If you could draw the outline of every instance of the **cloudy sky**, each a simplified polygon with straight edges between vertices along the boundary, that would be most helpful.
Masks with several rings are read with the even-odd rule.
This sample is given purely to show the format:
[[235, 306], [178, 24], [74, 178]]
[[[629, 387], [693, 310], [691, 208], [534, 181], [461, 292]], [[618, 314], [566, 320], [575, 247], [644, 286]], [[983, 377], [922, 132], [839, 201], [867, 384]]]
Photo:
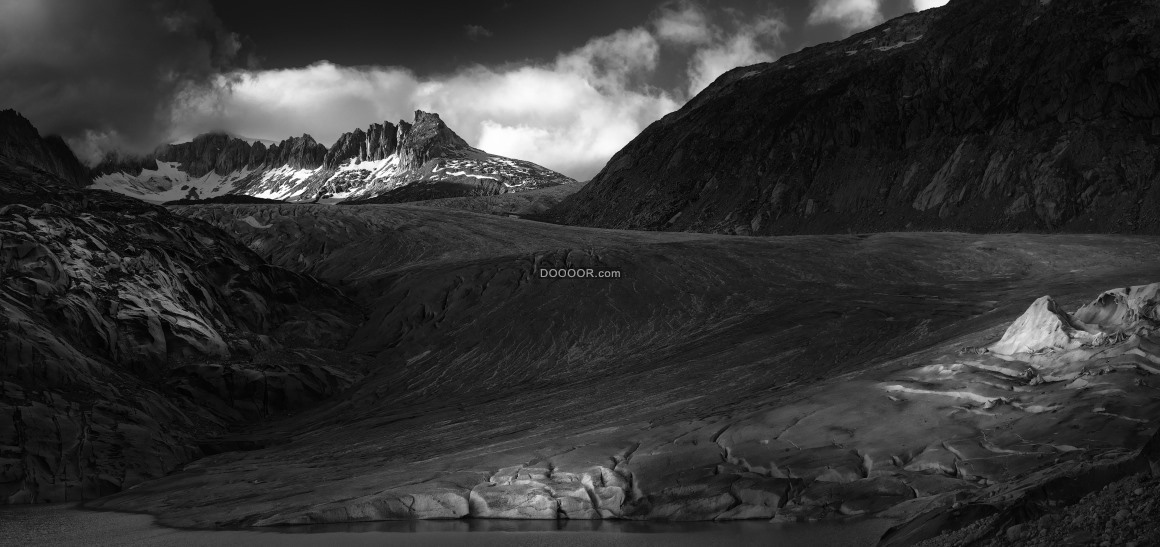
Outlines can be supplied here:
[[807, 46], [844, 37], [904, 13], [943, 5], [947, 0], [588, 0], [568, 3], [537, 0], [424, 0], [405, 2], [246, 0], [0, 0], [0, 108], [16, 108], [47, 134], [62, 134], [84, 160], [91, 161], [110, 149], [138, 153], [211, 130], [222, 130], [246, 137], [276, 140], [306, 132], [328, 145], [342, 133], [380, 121], [410, 120], [415, 109], [434, 111], [471, 144], [491, 152], [531, 160], [582, 180], [593, 176], [613, 154], [651, 122], [676, 109], [729, 68], [776, 59]]

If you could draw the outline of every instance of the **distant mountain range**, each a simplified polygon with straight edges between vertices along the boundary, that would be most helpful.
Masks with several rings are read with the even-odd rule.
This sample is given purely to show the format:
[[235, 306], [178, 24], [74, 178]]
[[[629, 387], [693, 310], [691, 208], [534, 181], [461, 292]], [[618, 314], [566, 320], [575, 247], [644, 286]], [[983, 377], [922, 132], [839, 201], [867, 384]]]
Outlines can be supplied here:
[[191, 142], [161, 146], [152, 154], [140, 157], [111, 154], [93, 169], [93, 188], [113, 191], [149, 201], [200, 200], [227, 195], [243, 195], [276, 200], [311, 201], [321, 199], [395, 201], [508, 193], [575, 182], [570, 178], [530, 162], [498, 156], [473, 147], [448, 128], [438, 115], [416, 110], [414, 122], [371, 124], [366, 130], [356, 129], [341, 136], [329, 149], [306, 134], [266, 146], [264, 142], [217, 132], [197, 136]]
[[731, 70], [676, 112], [653, 124], [615, 155], [590, 184], [560, 204], [552, 214], [569, 224], [618, 228], [748, 234], [834, 233], [912, 230], [1126, 232], [1160, 233], [1160, 4], [1152, 1], [951, 0], [946, 6], [903, 16], [841, 41], [811, 47], [772, 62]]

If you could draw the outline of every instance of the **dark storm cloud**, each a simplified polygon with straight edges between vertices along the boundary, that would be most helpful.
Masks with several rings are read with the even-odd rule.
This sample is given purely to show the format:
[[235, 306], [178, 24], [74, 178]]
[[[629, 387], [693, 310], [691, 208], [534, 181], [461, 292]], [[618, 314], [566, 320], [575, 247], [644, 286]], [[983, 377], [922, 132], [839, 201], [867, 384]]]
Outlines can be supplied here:
[[99, 149], [120, 148], [142, 152], [165, 140], [169, 122], [169, 110], [177, 93], [204, 84], [233, 63], [241, 49], [238, 37], [225, 29], [206, 0], [88, 0], [79, 2], [63, 0], [0, 0], [0, 108], [16, 108], [46, 133], [62, 134], [86, 160]]

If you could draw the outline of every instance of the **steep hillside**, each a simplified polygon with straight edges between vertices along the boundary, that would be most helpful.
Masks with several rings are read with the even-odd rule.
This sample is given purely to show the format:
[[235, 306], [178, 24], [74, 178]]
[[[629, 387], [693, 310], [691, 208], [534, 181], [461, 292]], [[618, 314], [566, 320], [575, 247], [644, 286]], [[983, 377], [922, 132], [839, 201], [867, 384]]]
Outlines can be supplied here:
[[88, 171], [76, 157], [64, 141], [58, 136], [41, 137], [36, 128], [26, 119], [14, 110], [9, 109], [0, 111], [0, 157], [19, 158], [24, 162], [61, 178], [73, 186], [80, 187], [87, 186], [91, 181]]
[[587, 187], [558, 206], [553, 213], [566, 223], [592, 226], [750, 234], [822, 233], [908, 230], [1160, 232], [1160, 91], [1160, 3], [1148, 1], [953, 0], [944, 7], [903, 16], [841, 41], [812, 47], [774, 62], [731, 70], [678, 111], [653, 124], [615, 155]]

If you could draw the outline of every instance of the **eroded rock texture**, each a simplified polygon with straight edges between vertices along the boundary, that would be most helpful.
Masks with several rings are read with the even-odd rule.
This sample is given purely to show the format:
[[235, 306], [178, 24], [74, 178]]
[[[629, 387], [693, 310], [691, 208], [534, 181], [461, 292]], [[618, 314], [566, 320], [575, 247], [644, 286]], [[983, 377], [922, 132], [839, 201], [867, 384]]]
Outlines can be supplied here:
[[678, 111], [653, 124], [617, 154], [586, 188], [561, 204], [554, 213], [566, 223], [606, 227], [750, 234], [833, 233], [943, 228], [988, 231], [1160, 232], [1160, 166], [1156, 152], [1160, 137], [1160, 7], [1155, 2], [1002, 0], [954, 0], [944, 7], [904, 16], [839, 42], [812, 47], [774, 62], [731, 70]]
[[201, 442], [245, 420], [295, 411], [347, 388], [358, 375], [330, 364], [350, 361], [325, 354], [327, 350], [293, 351], [289, 347], [330, 348], [342, 346], [359, 317], [352, 303], [333, 289], [300, 275], [269, 264], [213, 227], [113, 193], [73, 189], [52, 173], [0, 156], [0, 366], [0, 502], [19, 503], [87, 499], [114, 492], [168, 472], [202, 455]]

